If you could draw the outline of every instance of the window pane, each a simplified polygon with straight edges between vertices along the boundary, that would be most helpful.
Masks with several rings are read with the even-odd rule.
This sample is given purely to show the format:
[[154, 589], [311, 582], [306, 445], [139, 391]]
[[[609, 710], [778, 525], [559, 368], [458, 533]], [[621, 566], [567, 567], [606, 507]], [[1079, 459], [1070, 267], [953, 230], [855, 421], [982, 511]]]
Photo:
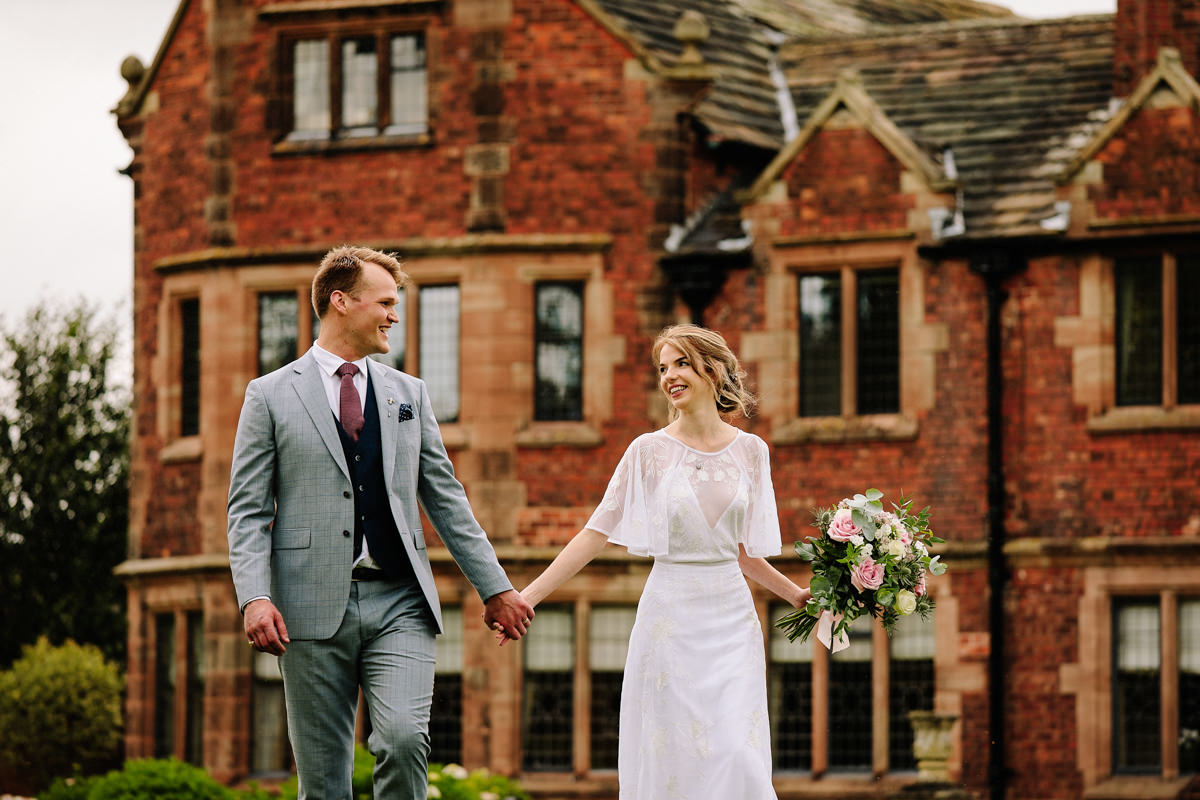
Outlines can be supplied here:
[[155, 660], [154, 755], [159, 758], [175, 756], [175, 698], [176, 676], [175, 651], [175, 617], [173, 613], [163, 613], [154, 615], [155, 633]]
[[849, 647], [830, 657], [829, 715], [829, 765], [833, 769], [868, 770], [872, 767], [872, 673], [872, 617], [862, 617], [853, 622], [849, 631]]
[[325, 138], [330, 128], [330, 100], [329, 55], [328, 42], [324, 40], [305, 40], [295, 42], [293, 50], [293, 132], [289, 138]]
[[894, 628], [890, 642], [889, 697], [889, 765], [892, 770], [915, 770], [917, 765], [913, 750], [913, 730], [908, 715], [909, 711], [921, 710], [932, 711], [934, 695], [934, 628], [932, 615], [927, 620], [915, 615], [904, 619]]
[[1200, 404], [1200, 255], [1180, 256], [1177, 260], [1177, 313], [1178, 317], [1177, 344], [1178, 404]]
[[426, 383], [436, 419], [442, 422], [457, 421], [459, 414], [459, 286], [442, 286], [422, 287], [419, 292], [419, 356], [421, 377]]
[[539, 284], [536, 290], [536, 373], [535, 420], [582, 420], [583, 283], [564, 284]]
[[273, 292], [258, 294], [258, 375], [264, 375], [288, 364], [297, 358], [299, 314], [296, 292]]
[[187, 761], [200, 766], [204, 763], [203, 758], [204, 698], [205, 690], [205, 636], [202, 613], [198, 611], [187, 612], [186, 619], [188, 640], [186, 714], [187, 736], [185, 751]]
[[352, 135], [372, 135], [377, 133], [378, 106], [377, 83], [377, 57], [375, 40], [371, 38], [355, 38], [346, 40], [342, 44], [342, 116], [341, 125], [343, 132]]
[[430, 724], [430, 745], [429, 762], [444, 763], [462, 763], [462, 683], [463, 661], [463, 609], [443, 606], [443, 634], [437, 637], [435, 679]]
[[805, 417], [820, 416], [839, 416], [841, 412], [841, 280], [837, 273], [804, 276], [799, 280], [800, 336], [800, 415]]
[[1159, 259], [1154, 258], [1118, 262], [1115, 268], [1116, 320], [1116, 405], [1159, 405], [1162, 401], [1162, 270]]
[[1178, 625], [1180, 686], [1178, 695], [1180, 700], [1179, 717], [1179, 735], [1178, 739], [1180, 770], [1184, 774], [1200, 772], [1200, 598], [1180, 599]]
[[1161, 768], [1160, 753], [1160, 648], [1159, 611], [1157, 601], [1150, 599], [1123, 599], [1114, 603], [1114, 640], [1115, 644], [1113, 724], [1114, 772], [1156, 772]]
[[398, 287], [398, 301], [394, 311], [399, 320], [391, 326], [388, 332], [389, 352], [385, 354], [375, 354], [370, 357], [399, 370], [404, 370], [406, 354], [406, 319], [407, 313], [405, 290]]
[[391, 123], [388, 133], [423, 133], [427, 128], [427, 118], [426, 57], [424, 37], [419, 35], [394, 36], [391, 41]]
[[573, 717], [574, 621], [569, 610], [548, 608], [538, 611], [537, 624], [523, 639], [525, 662], [523, 693], [522, 728], [523, 768], [530, 771], [570, 771], [572, 765]]
[[591, 735], [591, 769], [617, 769], [619, 714], [622, 681], [630, 634], [637, 612], [634, 607], [598, 607], [591, 610], [589, 633], [589, 656], [592, 686], [590, 731]]
[[857, 276], [857, 400], [859, 414], [894, 413], [899, 412], [899, 288], [898, 269], [861, 271]]
[[200, 308], [199, 298], [190, 298], [180, 302], [181, 334], [181, 374], [180, 379], [181, 395], [180, 399], [181, 423], [180, 436], [198, 435], [199, 431], [200, 409]]
[[[812, 727], [812, 643], [789, 642], [784, 632], [772, 625], [769, 645], [768, 696], [774, 768], [780, 771], [802, 771], [811, 769]], [[793, 609], [786, 606], [772, 606], [769, 617], [775, 621]]]
[[287, 773], [291, 767], [291, 749], [287, 731], [283, 686], [277, 658], [267, 653], [255, 652], [253, 661], [251, 723], [252, 721], [251, 770], [256, 774]]

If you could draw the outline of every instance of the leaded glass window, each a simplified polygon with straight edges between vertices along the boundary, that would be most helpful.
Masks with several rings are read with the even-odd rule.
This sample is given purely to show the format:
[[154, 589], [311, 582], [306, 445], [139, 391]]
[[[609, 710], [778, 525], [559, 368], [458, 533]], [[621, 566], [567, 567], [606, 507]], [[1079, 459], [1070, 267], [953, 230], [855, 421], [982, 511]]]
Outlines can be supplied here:
[[1161, 656], [1159, 607], [1156, 598], [1122, 598], [1115, 601], [1114, 626], [1113, 704], [1113, 772], [1151, 772], [1160, 770], [1161, 760]]
[[443, 634], [437, 637], [436, 648], [435, 680], [429, 730], [430, 738], [429, 761], [440, 763], [462, 763], [463, 623], [462, 608], [442, 606]]
[[524, 669], [522, 723], [523, 767], [529, 771], [555, 771], [568, 772], [572, 769], [574, 715], [573, 710], [574, 680], [574, 617], [570, 610], [548, 607], [538, 610], [536, 624], [523, 639]]
[[266, 292], [258, 294], [258, 375], [264, 375], [290, 363], [297, 358], [299, 318], [299, 309], [296, 291], [281, 292]]
[[617, 765], [620, 699], [623, 675], [629, 640], [636, 614], [635, 607], [596, 607], [591, 610], [589, 629], [589, 663], [591, 675], [590, 729], [592, 769], [615, 770]]
[[583, 283], [542, 283], [536, 287], [536, 362], [535, 419], [541, 421], [582, 419], [583, 328]]
[[900, 620], [893, 630], [889, 643], [890, 657], [889, 680], [889, 765], [892, 770], [916, 770], [916, 763], [913, 748], [913, 730], [907, 714], [911, 711], [931, 711], [934, 707], [934, 660], [935, 640], [932, 616], [924, 619], [915, 615]]
[[1159, 259], [1125, 259], [1116, 265], [1114, 276], [1116, 296], [1116, 405], [1159, 405], [1162, 401], [1163, 330], [1162, 325], [1162, 273]]
[[460, 369], [459, 352], [460, 337], [459, 313], [459, 287], [455, 285], [422, 286], [419, 291], [419, 341], [420, 377], [425, 381], [436, 418], [440, 423], [458, 421], [460, 409], [459, 379]]
[[831, 770], [869, 770], [872, 766], [872, 726], [873, 722], [872, 697], [873, 618], [864, 615], [851, 623], [849, 630], [849, 647], [830, 656], [829, 703], [829, 763]]
[[[772, 626], [769, 641], [768, 701], [774, 768], [781, 771], [806, 771], [811, 769], [813, 696], [812, 675], [813, 646], [811, 642], [790, 642], [781, 630]], [[790, 606], [774, 606], [771, 611], [771, 620], [778, 619], [792, 610]]]

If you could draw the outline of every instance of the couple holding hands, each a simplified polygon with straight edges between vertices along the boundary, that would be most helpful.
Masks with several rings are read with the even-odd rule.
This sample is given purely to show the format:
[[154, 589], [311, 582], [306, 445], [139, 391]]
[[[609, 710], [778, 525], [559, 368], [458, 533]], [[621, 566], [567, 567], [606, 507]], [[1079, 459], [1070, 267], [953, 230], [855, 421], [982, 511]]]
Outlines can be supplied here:
[[514, 590], [472, 512], [447, 456], [423, 382], [368, 358], [386, 351], [404, 274], [395, 257], [365, 247], [338, 247], [326, 254], [313, 280], [312, 301], [321, 324], [318, 340], [299, 360], [248, 384], [234, 446], [228, 507], [230, 566], [249, 646], [279, 656], [301, 798], [347, 800], [351, 797], [352, 751], [359, 689], [364, 695], [372, 727], [367, 746], [376, 757], [375, 798], [425, 798], [436, 634], [441, 632], [440, 608], [421, 527], [420, 507], [485, 603], [484, 620], [502, 643], [523, 637], [535, 616], [534, 608], [610, 543], [654, 559], [630, 637], [621, 698], [618, 775], [622, 800], [723, 797], [756, 800], [773, 798], [762, 631], [745, 578], [750, 578], [799, 608], [810, 596], [763, 559], [781, 552], [781, 540], [766, 443], [724, 421], [723, 416], [751, 413], [754, 399], [744, 387], [738, 361], [719, 334], [690, 324], [666, 328], [654, 343], [652, 356], [672, 417], [666, 428], [637, 437], [626, 450], [595, 513], [540, 576], [520, 593]]

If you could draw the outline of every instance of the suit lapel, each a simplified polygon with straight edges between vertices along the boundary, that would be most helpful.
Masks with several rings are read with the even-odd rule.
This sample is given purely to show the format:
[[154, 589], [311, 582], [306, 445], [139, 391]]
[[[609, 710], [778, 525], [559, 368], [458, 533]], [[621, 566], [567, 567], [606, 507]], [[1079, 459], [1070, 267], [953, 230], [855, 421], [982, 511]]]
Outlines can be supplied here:
[[329, 452], [348, 479], [350, 475], [332, 411], [322, 380], [319, 368], [310, 353], [296, 363], [295, 369], [296, 375], [293, 385], [303, 405], [321, 436]]
[[390, 378], [387, 372], [371, 358], [367, 362], [375, 398], [380, 430], [383, 474], [388, 477], [394, 474], [396, 456], [398, 398], [398, 387]]

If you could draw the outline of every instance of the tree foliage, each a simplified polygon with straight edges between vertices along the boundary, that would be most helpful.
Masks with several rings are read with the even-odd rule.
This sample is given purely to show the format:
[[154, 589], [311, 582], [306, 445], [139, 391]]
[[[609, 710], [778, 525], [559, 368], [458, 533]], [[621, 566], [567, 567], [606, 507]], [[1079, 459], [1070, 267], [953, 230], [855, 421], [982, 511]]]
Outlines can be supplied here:
[[128, 511], [129, 401], [127, 389], [111, 376], [121, 328], [113, 320], [100, 317], [84, 302], [71, 302], [63, 313], [43, 302], [15, 324], [0, 323], [0, 598], [0, 668], [12, 662], [22, 647], [44, 635], [57, 644], [70, 639], [97, 645], [110, 658], [123, 662], [125, 638], [124, 592], [112, 569], [125, 558]]
[[82, 775], [114, 766], [118, 762], [122, 735], [122, 701], [123, 681], [117, 664], [106, 660], [95, 646], [81, 646], [69, 641], [60, 647], [52, 647], [44, 637], [25, 649], [9, 670], [0, 673], [0, 789], [38, 790], [46, 788], [54, 778]]

